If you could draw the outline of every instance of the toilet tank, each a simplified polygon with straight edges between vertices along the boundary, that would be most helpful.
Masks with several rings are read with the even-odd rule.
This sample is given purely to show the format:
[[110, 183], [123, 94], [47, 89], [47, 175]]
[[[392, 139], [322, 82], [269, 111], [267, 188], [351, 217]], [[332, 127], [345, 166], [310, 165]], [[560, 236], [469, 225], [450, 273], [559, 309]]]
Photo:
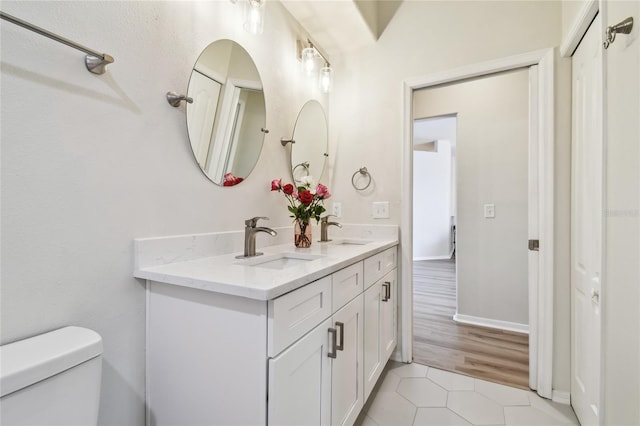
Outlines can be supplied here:
[[96, 425], [97, 421], [100, 393], [102, 355], [102, 340], [99, 334], [89, 329], [78, 327], [66, 327], [54, 331], [23, 340], [0, 346], [0, 422], [1, 426], [28, 425], [49, 426], [47, 425], [83, 426]]

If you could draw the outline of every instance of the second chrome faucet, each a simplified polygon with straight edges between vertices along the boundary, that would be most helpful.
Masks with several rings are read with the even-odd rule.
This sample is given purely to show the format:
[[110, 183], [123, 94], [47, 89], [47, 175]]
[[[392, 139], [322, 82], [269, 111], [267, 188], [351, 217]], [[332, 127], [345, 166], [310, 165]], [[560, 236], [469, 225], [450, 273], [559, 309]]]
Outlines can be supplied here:
[[328, 215], [326, 216], [321, 218], [320, 222], [321, 228], [321, 235], [320, 242], [326, 242], [331, 241], [328, 237], [328, 227], [331, 226], [336, 226], [340, 228], [342, 228], [341, 224], [337, 222], [329, 222], [329, 217], [336, 217], [333, 215]]

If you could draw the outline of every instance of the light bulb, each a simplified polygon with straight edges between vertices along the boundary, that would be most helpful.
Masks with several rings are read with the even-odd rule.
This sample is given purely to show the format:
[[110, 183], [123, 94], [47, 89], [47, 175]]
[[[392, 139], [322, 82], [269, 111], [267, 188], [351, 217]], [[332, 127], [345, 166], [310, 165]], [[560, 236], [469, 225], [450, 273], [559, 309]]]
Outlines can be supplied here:
[[260, 34], [263, 32], [264, 22], [264, 8], [265, 0], [248, 0], [247, 5], [245, 11], [245, 21], [244, 26], [245, 30], [253, 34]]
[[302, 50], [301, 56], [303, 65], [305, 72], [308, 76], [312, 75], [315, 67], [316, 50], [312, 47], [307, 47]]
[[326, 66], [320, 69], [319, 76], [319, 86], [320, 90], [324, 93], [328, 93], [331, 91], [333, 83], [333, 71], [330, 66]]

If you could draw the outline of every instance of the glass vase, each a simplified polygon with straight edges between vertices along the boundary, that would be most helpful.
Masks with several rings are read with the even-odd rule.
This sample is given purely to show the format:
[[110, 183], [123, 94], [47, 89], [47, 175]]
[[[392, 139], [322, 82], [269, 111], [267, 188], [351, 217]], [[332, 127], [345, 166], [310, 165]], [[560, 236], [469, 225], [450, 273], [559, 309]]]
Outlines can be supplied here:
[[294, 245], [298, 248], [307, 248], [311, 246], [312, 240], [312, 229], [311, 222], [305, 223], [300, 220], [296, 220], [294, 226]]

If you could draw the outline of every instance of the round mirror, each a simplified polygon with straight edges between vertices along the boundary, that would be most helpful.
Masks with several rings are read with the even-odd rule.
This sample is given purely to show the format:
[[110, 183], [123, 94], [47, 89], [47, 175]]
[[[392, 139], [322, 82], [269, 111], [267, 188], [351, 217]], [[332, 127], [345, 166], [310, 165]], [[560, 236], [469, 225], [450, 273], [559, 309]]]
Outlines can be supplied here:
[[322, 106], [317, 100], [310, 100], [304, 104], [296, 120], [293, 137], [294, 142], [291, 146], [291, 157], [292, 177], [295, 182], [299, 182], [299, 178], [310, 175], [318, 181], [321, 177], [327, 156], [328, 138], [327, 120]]
[[259, 157], [263, 145], [266, 111], [261, 79], [255, 64], [245, 49], [232, 40], [218, 40], [206, 47], [197, 60], [190, 77], [187, 96], [193, 99], [193, 103], [186, 103], [187, 127], [192, 150], [195, 158], [202, 171], [213, 183], [224, 186], [233, 186], [243, 181], [252, 171]]

